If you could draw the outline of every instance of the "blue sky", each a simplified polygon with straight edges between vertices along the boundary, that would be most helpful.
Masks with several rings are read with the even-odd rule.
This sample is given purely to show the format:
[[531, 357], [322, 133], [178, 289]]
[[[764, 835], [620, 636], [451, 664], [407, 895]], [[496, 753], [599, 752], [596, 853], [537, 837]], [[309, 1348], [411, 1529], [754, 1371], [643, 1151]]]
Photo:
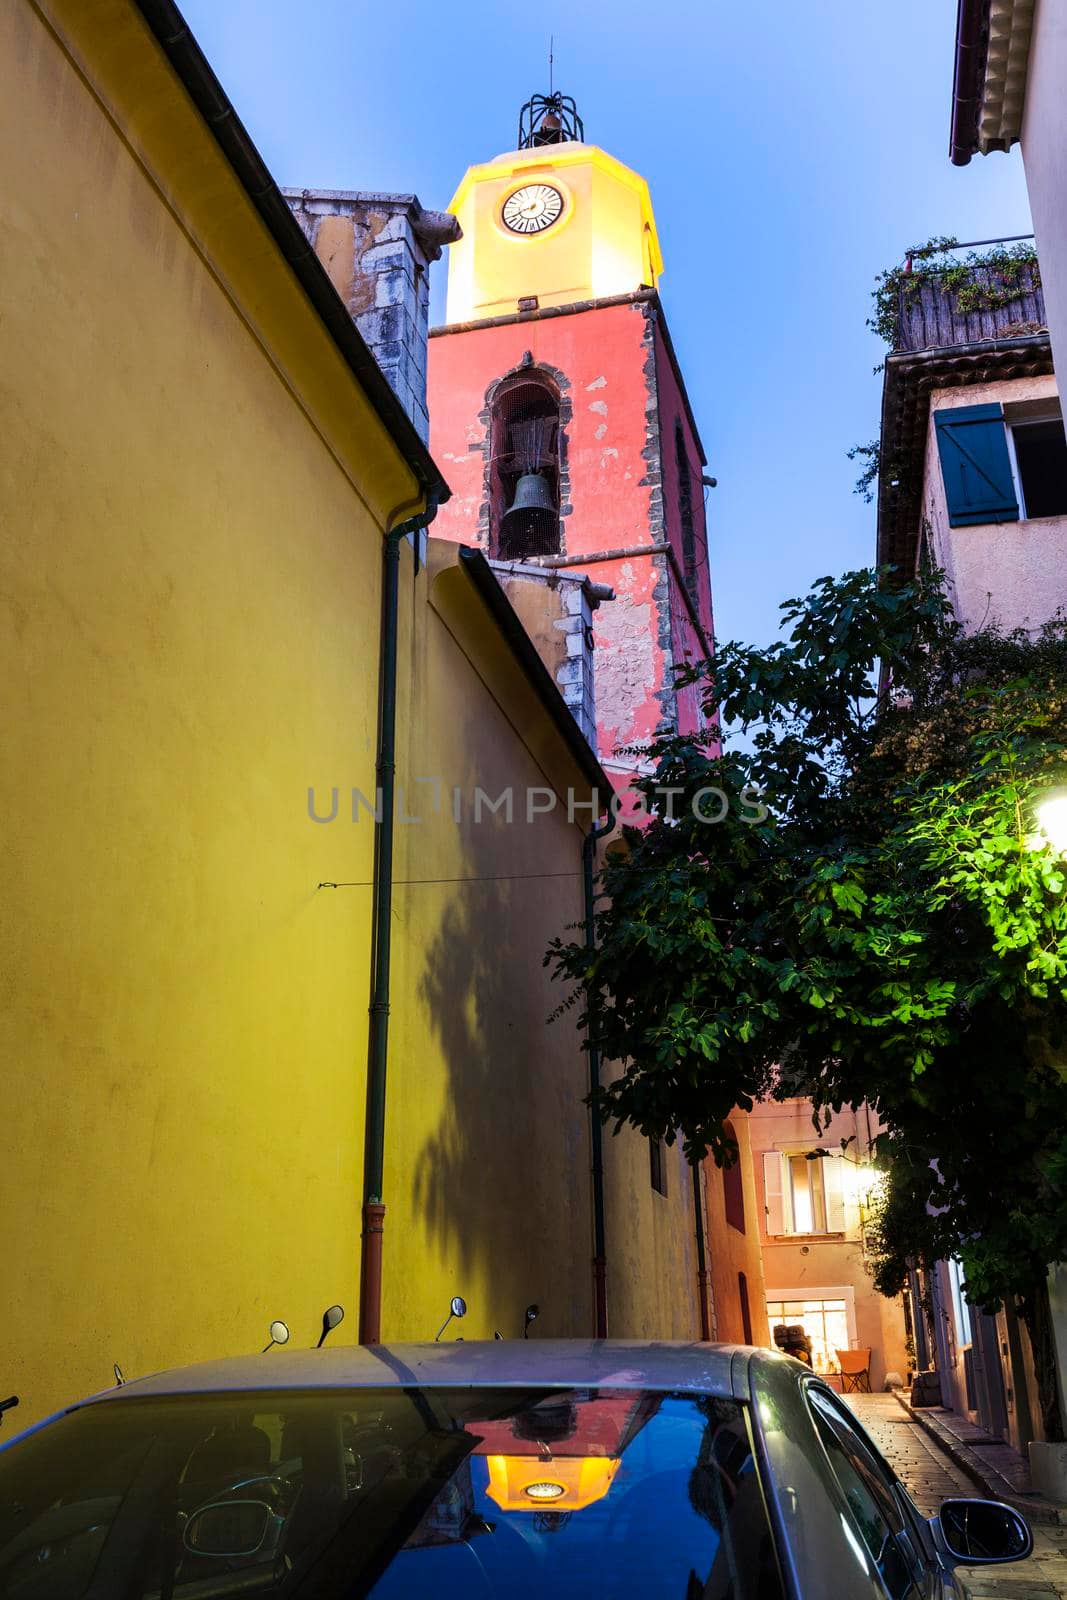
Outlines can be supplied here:
[[[182, 0], [186, 17], [280, 184], [415, 192], [426, 207], [445, 207], [465, 167], [513, 146], [519, 106], [530, 93], [547, 89], [547, 38], [555, 34], [556, 86], [576, 96], [588, 137], [642, 172], [650, 182], [666, 261], [661, 293], [718, 489], [710, 497], [712, 566], [718, 634], [764, 643], [775, 633], [777, 604], [816, 578], [873, 560], [875, 510], [850, 493], [857, 472], [844, 452], [878, 431], [881, 345], [865, 327], [874, 275], [933, 233], [969, 240], [1029, 232], [1031, 224], [1018, 151], [952, 168], [947, 155], [956, 0], [746, 0], [549, 0], [525, 7], [479, 0]], [[443, 262], [434, 288], [435, 321], [443, 309]]]

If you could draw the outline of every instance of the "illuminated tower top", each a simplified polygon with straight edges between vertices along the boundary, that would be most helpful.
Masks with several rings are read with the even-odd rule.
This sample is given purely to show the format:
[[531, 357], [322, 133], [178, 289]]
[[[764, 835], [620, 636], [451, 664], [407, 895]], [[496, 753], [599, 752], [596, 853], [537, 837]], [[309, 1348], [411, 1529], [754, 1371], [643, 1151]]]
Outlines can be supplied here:
[[454, 324], [512, 314], [519, 310], [573, 304], [657, 287], [663, 264], [648, 186], [642, 177], [600, 148], [584, 142], [584, 127], [572, 99], [557, 92], [528, 100], [519, 117], [519, 147], [467, 170], [449, 207], [463, 229], [463, 238], [450, 247], [446, 322]]

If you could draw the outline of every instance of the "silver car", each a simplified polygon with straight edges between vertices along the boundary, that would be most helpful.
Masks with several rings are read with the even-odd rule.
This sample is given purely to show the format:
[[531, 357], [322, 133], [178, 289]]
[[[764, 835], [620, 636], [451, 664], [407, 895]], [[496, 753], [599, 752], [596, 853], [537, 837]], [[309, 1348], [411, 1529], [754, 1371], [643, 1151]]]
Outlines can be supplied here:
[[0, 1449], [0, 1596], [5, 1600], [244, 1600], [426, 1597], [433, 1600], [601, 1600], [625, 1596], [697, 1600], [869, 1600], [952, 1596], [956, 1565], [1022, 1559], [1033, 1548], [1029, 1527], [1011, 1508], [980, 1500], [947, 1500], [937, 1518], [925, 1520], [845, 1404], [804, 1365], [766, 1351], [719, 1345], [562, 1341], [457, 1343], [281, 1352], [184, 1368], [128, 1383], [63, 1412]]

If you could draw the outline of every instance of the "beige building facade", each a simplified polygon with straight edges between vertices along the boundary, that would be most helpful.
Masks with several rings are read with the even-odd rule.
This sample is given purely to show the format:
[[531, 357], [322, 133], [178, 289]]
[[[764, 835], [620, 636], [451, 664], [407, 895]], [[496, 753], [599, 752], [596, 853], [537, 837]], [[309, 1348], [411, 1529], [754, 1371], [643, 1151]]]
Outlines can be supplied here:
[[870, 1164], [872, 1139], [878, 1132], [877, 1120], [867, 1107], [834, 1115], [826, 1129], [815, 1130], [811, 1102], [800, 1098], [757, 1103], [749, 1119], [762, 1248], [767, 1313], [772, 1339], [777, 1328], [804, 1328], [814, 1369], [834, 1381], [842, 1366], [839, 1352], [869, 1351], [870, 1388], [881, 1390], [892, 1372], [905, 1379], [910, 1365], [902, 1300], [885, 1298], [875, 1290], [865, 1242], [865, 1223], [876, 1176]]

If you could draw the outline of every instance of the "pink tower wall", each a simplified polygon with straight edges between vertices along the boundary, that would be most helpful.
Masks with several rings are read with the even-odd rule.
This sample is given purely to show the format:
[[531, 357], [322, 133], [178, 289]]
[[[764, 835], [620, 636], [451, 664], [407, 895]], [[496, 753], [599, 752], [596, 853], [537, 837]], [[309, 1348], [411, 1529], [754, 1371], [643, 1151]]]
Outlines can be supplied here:
[[[711, 633], [711, 597], [706, 555], [700, 455], [651, 303], [641, 300], [562, 315], [436, 332], [429, 342], [428, 385], [432, 451], [454, 491], [435, 522], [434, 533], [469, 544], [489, 545], [489, 513], [486, 483], [489, 430], [488, 390], [498, 379], [522, 366], [526, 353], [559, 384], [562, 395], [562, 553], [572, 555], [670, 541], [681, 569], [682, 551], [674, 436], [675, 418], [681, 417], [693, 479], [693, 507], [698, 566], [697, 609], [708, 638]], [[626, 767], [614, 755], [621, 746], [646, 743], [666, 721], [692, 732], [699, 724], [694, 692], [673, 696], [674, 664], [704, 652], [665, 554], [591, 563], [586, 570], [593, 581], [612, 586], [617, 600], [602, 605], [595, 618], [595, 677], [599, 753], [621, 789], [626, 786]]]

